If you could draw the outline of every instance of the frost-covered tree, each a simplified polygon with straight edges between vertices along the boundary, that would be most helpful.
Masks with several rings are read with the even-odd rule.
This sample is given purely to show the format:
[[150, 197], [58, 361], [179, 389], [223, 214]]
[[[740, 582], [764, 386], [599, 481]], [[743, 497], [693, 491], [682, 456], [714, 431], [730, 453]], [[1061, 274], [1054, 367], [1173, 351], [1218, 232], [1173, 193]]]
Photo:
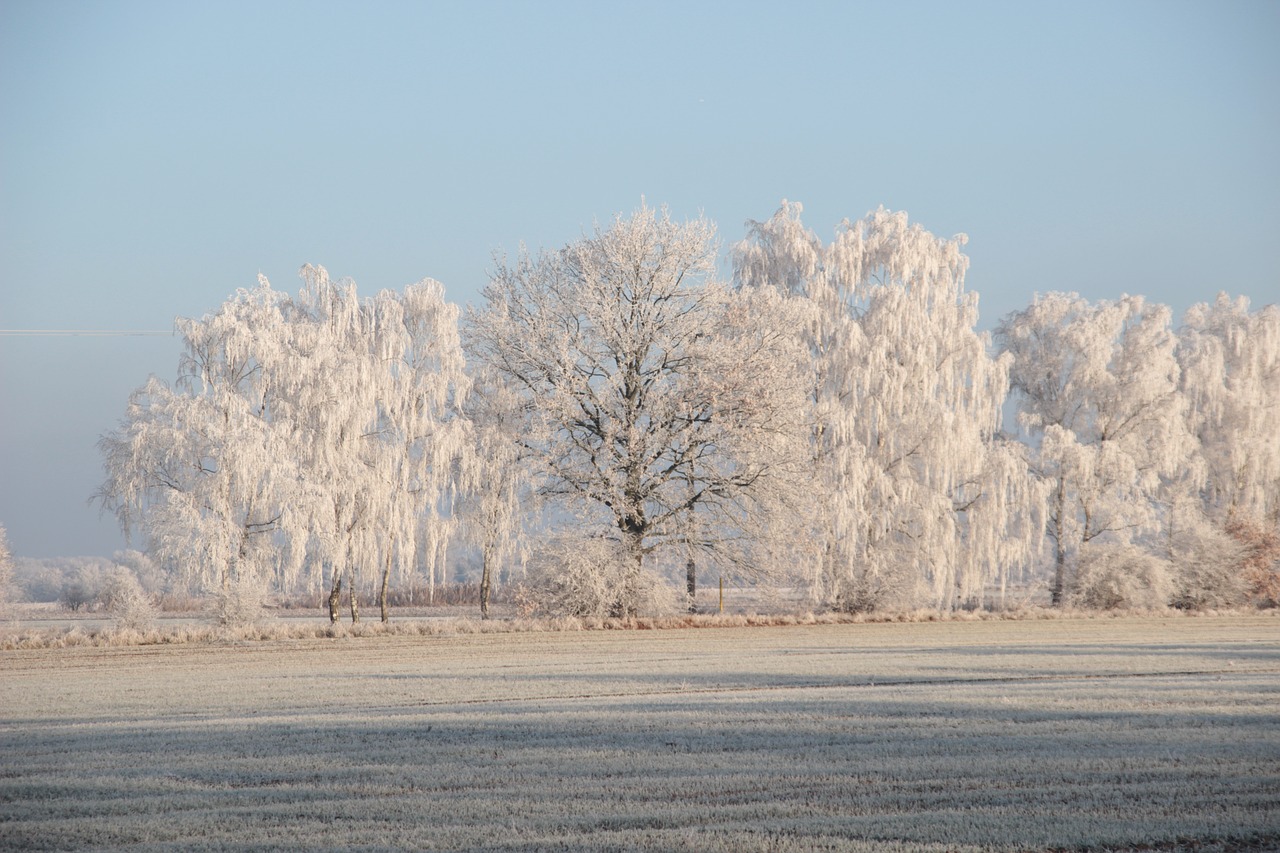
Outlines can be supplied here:
[[358, 581], [380, 572], [380, 603], [386, 616], [386, 592], [391, 571], [410, 572], [420, 553], [426, 553], [428, 574], [434, 581], [436, 561], [447, 543], [448, 519], [440, 510], [453, 486], [453, 467], [467, 440], [455, 407], [467, 384], [454, 307], [444, 302], [442, 286], [427, 280], [399, 294], [385, 291], [372, 300], [360, 299], [353, 281], [333, 282], [322, 267], [303, 267], [304, 286], [291, 307], [289, 344], [272, 359], [270, 372], [278, 372], [283, 387], [281, 415], [290, 424], [295, 460], [303, 488], [299, 506], [305, 508], [309, 556], [329, 568], [330, 618], [334, 621], [345, 579], [353, 622], [359, 620]]
[[7, 529], [0, 524], [0, 616], [16, 598], [15, 568], [14, 560], [8, 540]]
[[1181, 369], [1181, 386], [1188, 399], [1188, 422], [1205, 465], [1204, 495], [1209, 512], [1220, 518], [1236, 514], [1280, 529], [1280, 370], [1280, 305], [1271, 305], [1250, 313], [1247, 298], [1231, 299], [1224, 293], [1212, 304], [1198, 304], [1188, 311], [1180, 333], [1177, 354]]
[[531, 524], [536, 525], [537, 496], [534, 491], [535, 462], [521, 431], [525, 416], [526, 399], [509, 379], [490, 368], [481, 365], [473, 379], [473, 393], [468, 397], [467, 412], [473, 444], [460, 469], [462, 498], [458, 506], [460, 519], [468, 539], [479, 549], [481, 558], [480, 607], [482, 617], [487, 620], [494, 581], [506, 564], [518, 553], [525, 557], [526, 541], [519, 533]]
[[257, 357], [265, 341], [278, 339], [282, 296], [262, 286], [253, 291], [240, 291], [216, 313], [197, 320], [181, 318], [176, 323], [185, 345], [174, 388], [153, 377], [131, 396], [122, 424], [99, 441], [107, 477], [96, 495], [105, 510], [115, 513], [126, 534], [140, 527], [152, 556], [161, 564], [173, 568], [186, 583], [227, 594], [238, 584], [261, 584], [276, 570], [274, 538], [290, 508], [296, 480], [286, 433], [273, 418], [277, 396]]
[[523, 399], [520, 443], [540, 468], [541, 492], [613, 532], [624, 566], [614, 605], [621, 614], [634, 613], [647, 555], [664, 546], [689, 544], [688, 513], [704, 516], [702, 543], [709, 553], [728, 554], [762, 516], [783, 510], [794, 490], [802, 408], [797, 373], [800, 356], [788, 327], [798, 318], [775, 293], [740, 295], [715, 279], [714, 228], [704, 219], [681, 224], [644, 206], [637, 213], [562, 249], [500, 263], [484, 293], [488, 304], [468, 316], [468, 345], [476, 359], [518, 390]]
[[378, 518], [383, 547], [380, 604], [382, 621], [388, 618], [387, 595], [392, 572], [405, 579], [423, 563], [432, 591], [443, 572], [443, 558], [457, 522], [452, 510], [456, 503], [460, 467], [472, 457], [472, 429], [463, 409], [470, 385], [459, 335], [457, 306], [445, 301], [443, 286], [432, 280], [424, 280], [398, 293], [383, 290], [375, 300], [376, 323], [374, 335], [380, 350], [375, 355], [382, 362], [386, 385], [380, 404], [377, 474], [384, 487], [384, 507]]
[[1218, 582], [1207, 584], [1204, 568], [1188, 576], [1197, 588], [1214, 587], [1186, 598], [1190, 604], [1201, 600], [1205, 606], [1227, 606], [1247, 597], [1264, 604], [1280, 600], [1280, 565], [1262, 543], [1280, 541], [1280, 442], [1276, 425], [1280, 420], [1280, 306], [1270, 305], [1251, 313], [1247, 299], [1220, 294], [1213, 304], [1198, 304], [1188, 311], [1179, 334], [1177, 353], [1182, 372], [1181, 387], [1188, 400], [1186, 423], [1198, 442], [1198, 455], [1205, 469], [1199, 507], [1214, 529], [1205, 535], [1226, 541], [1217, 551], [1209, 574]]
[[1092, 564], [1113, 572], [1135, 563], [1127, 557], [1103, 557], [1100, 550], [1109, 545], [1131, 556], [1130, 544], [1159, 533], [1168, 496], [1194, 475], [1191, 441], [1184, 422], [1185, 399], [1179, 391], [1179, 372], [1168, 308], [1134, 296], [1092, 304], [1075, 294], [1052, 293], [1037, 297], [1028, 308], [1005, 317], [995, 332], [1004, 352], [1013, 357], [1012, 378], [1019, 407], [1019, 421], [1034, 446], [1034, 467], [1051, 487], [1046, 532], [1054, 544], [1053, 604], [1062, 604], [1067, 589], [1069, 564], [1081, 557], [1084, 546], [1090, 546]]
[[126, 527], [143, 526], [150, 551], [164, 565], [183, 567], [198, 581], [238, 600], [260, 599], [237, 585], [329, 586], [331, 618], [336, 620], [342, 581], [349, 583], [352, 620], [359, 618], [355, 581], [361, 571], [382, 571], [382, 603], [391, 570], [407, 572], [417, 563], [421, 530], [439, 538], [440, 509], [453, 485], [453, 468], [467, 441], [455, 407], [467, 383], [457, 329], [457, 314], [436, 282], [423, 282], [400, 293], [385, 292], [371, 300], [361, 299], [351, 282], [333, 283], [321, 267], [303, 268], [304, 285], [296, 300], [273, 290], [264, 278], [253, 291], [241, 291], [212, 316], [177, 322], [187, 347], [174, 388], [154, 378], [133, 395], [124, 422], [100, 441], [108, 477], [98, 496]]
[[1020, 448], [1000, 435], [1001, 408], [1007, 393], [1008, 360], [991, 358], [986, 337], [976, 331], [977, 295], [963, 288], [968, 261], [961, 251], [965, 237], [941, 240], [900, 214], [880, 209], [858, 222], [844, 221], [827, 247], [800, 222], [801, 205], [785, 202], [769, 221], [748, 223], [749, 235], [734, 251], [735, 276], [743, 288], [776, 285], [808, 305], [805, 338], [812, 361], [806, 385], [811, 422], [810, 457], [816, 502], [812, 531], [815, 595], [849, 610], [912, 603], [923, 597], [939, 608], [978, 602], [986, 581], [1003, 582], [1026, 563], [1038, 545], [1039, 525], [1033, 521], [1040, 494], [1026, 475]]

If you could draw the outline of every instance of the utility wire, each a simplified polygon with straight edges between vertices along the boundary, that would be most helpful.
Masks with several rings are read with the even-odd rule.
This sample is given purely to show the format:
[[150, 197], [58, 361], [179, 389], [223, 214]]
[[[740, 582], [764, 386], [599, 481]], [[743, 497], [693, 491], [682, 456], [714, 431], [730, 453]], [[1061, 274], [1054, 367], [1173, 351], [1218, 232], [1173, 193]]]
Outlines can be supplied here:
[[72, 337], [76, 336], [97, 337], [126, 336], [172, 336], [176, 334], [174, 330], [121, 330], [67, 329], [0, 329], [0, 336], [9, 337]]

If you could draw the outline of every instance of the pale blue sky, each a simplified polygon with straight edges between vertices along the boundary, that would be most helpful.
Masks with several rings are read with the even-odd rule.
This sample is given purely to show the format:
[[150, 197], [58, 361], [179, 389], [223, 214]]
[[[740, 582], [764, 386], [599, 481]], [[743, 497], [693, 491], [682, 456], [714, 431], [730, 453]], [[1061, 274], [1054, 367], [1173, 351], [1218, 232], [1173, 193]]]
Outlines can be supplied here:
[[[885, 204], [940, 234], [969, 233], [970, 287], [981, 294], [984, 326], [1048, 290], [1076, 290], [1093, 299], [1138, 292], [1182, 310], [1225, 289], [1264, 304], [1280, 293], [1280, 2], [746, 3], [303, 3], [67, 2], [0, 0], [0, 329], [169, 329], [176, 315], [201, 315], [264, 272], [278, 288], [296, 290], [298, 266], [311, 261], [357, 281], [365, 292], [437, 277], [457, 302], [476, 301], [494, 251], [558, 246], [646, 199], [684, 218], [703, 212], [717, 223], [725, 245], [742, 237], [744, 220], [768, 218], [783, 197], [804, 202], [808, 225], [827, 238], [838, 221]], [[151, 373], [173, 379], [179, 346], [170, 338], [0, 337], [0, 517], [19, 556], [108, 554], [124, 544], [115, 527], [85, 502], [101, 477], [94, 441], [120, 418], [129, 392]]]

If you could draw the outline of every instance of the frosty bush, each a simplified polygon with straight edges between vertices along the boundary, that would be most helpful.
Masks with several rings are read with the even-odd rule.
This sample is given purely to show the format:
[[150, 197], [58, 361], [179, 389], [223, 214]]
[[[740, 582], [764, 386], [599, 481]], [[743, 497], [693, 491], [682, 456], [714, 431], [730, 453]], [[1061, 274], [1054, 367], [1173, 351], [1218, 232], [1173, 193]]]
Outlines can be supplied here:
[[98, 597], [101, 604], [110, 614], [117, 629], [127, 630], [144, 631], [152, 627], [157, 614], [156, 608], [150, 597], [143, 589], [136, 576], [128, 568], [118, 567], [109, 574], [103, 585]]
[[225, 626], [245, 626], [250, 625], [262, 619], [268, 602], [269, 590], [267, 583], [261, 579], [253, 576], [243, 576], [230, 580], [216, 591], [213, 602], [213, 612], [219, 623]]
[[1280, 607], [1280, 532], [1257, 520], [1238, 515], [1230, 519], [1225, 528], [1227, 533], [1240, 544], [1243, 550], [1242, 568], [1244, 581], [1249, 597], [1260, 607]]
[[1171, 535], [1169, 544], [1173, 590], [1170, 605], [1181, 609], [1196, 610], [1236, 607], [1244, 603], [1248, 596], [1248, 585], [1243, 570], [1247, 550], [1224, 530], [1201, 517], [1188, 519]]
[[116, 551], [112, 556], [112, 561], [115, 565], [123, 567], [133, 574], [141, 588], [148, 593], [155, 595], [162, 593], [166, 586], [165, 574], [161, 567], [147, 554], [136, 550], [127, 549]]
[[625, 616], [637, 613], [653, 614], [677, 612], [682, 607], [676, 590], [661, 578], [624, 561], [618, 542], [600, 537], [561, 536], [551, 540], [531, 556], [527, 578], [516, 591], [517, 606], [526, 616], [570, 616], [596, 618]]
[[1070, 596], [1071, 603], [1077, 606], [1100, 609], [1158, 609], [1166, 606], [1171, 596], [1170, 563], [1132, 545], [1088, 545], [1081, 549], [1078, 569]]
[[99, 599], [103, 587], [102, 571], [95, 565], [90, 564], [79, 567], [71, 576], [64, 579], [59, 600], [66, 607], [74, 612], [83, 609], [92, 609]]
[[838, 581], [832, 609], [846, 613], [868, 613], [880, 610], [903, 609], [915, 604], [915, 583], [905, 562], [887, 564], [879, 571], [871, 571], [870, 567], [862, 566], [850, 570]]

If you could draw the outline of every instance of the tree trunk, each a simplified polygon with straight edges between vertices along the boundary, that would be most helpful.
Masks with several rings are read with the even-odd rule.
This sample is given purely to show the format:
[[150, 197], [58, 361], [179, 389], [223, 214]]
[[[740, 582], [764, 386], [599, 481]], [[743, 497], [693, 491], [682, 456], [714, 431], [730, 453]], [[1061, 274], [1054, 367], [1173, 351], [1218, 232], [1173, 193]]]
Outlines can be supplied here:
[[697, 613], [696, 596], [696, 562], [692, 556], [687, 559], [686, 566], [686, 579], [688, 602], [688, 611], [691, 613]]
[[334, 579], [334, 583], [328, 598], [328, 606], [331, 623], [337, 623], [339, 620], [338, 610], [340, 605], [342, 581], [339, 573], [335, 571]]
[[1053, 583], [1051, 589], [1051, 605], [1055, 607], [1062, 607], [1065, 582], [1065, 571], [1064, 514], [1066, 510], [1066, 488], [1065, 479], [1060, 477], [1055, 498], [1056, 504], [1056, 512], [1052, 520], [1052, 530], [1051, 534], [1055, 541], [1055, 567]]
[[489, 603], [491, 587], [491, 574], [493, 558], [493, 549], [486, 543], [482, 555], [482, 574], [480, 586], [480, 607], [482, 620], [489, 620]]
[[1051, 589], [1051, 606], [1060, 608], [1063, 604], [1065, 581], [1065, 550], [1060, 541], [1055, 547], [1055, 566], [1053, 583]]
[[348, 575], [350, 604], [350, 609], [352, 624], [356, 624], [360, 622], [357, 590], [354, 581], [354, 570], [351, 570]]
[[637, 612], [637, 601], [643, 567], [643, 530], [639, 524], [623, 524], [622, 527], [625, 552], [624, 557], [627, 564], [618, 598], [611, 610], [610, 615], [616, 618], [633, 618]]
[[389, 584], [389, 578], [391, 563], [390, 553], [388, 553], [382, 575], [379, 596], [379, 601], [381, 621], [386, 624], [389, 620], [388, 598]]

